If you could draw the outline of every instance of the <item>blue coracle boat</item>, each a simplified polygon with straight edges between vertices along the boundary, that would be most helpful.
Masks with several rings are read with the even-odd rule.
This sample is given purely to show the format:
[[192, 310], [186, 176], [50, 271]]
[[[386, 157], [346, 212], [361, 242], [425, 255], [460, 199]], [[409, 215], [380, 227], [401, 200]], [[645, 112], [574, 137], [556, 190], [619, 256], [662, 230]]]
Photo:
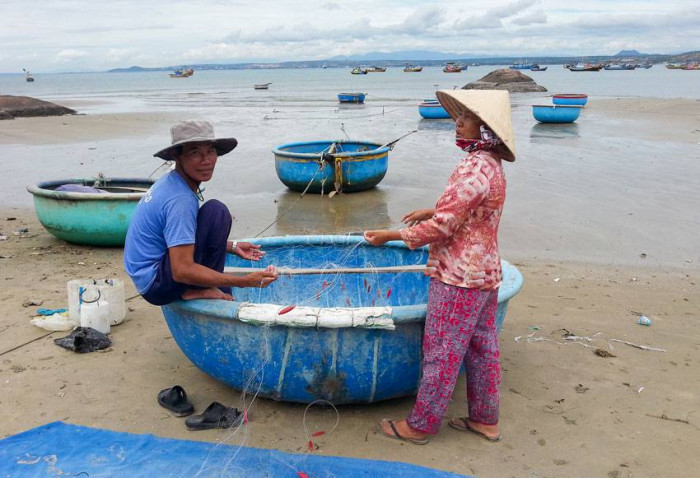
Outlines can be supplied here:
[[573, 123], [579, 117], [582, 106], [572, 105], [532, 105], [533, 115], [536, 120], [543, 123]]
[[[250, 262], [231, 255], [227, 259], [227, 266], [262, 267], [269, 265], [324, 269], [319, 273], [304, 275], [283, 275], [266, 289], [234, 289], [235, 301], [201, 300], [176, 302], [164, 307], [163, 312], [174, 339], [185, 355], [202, 371], [236, 389], [276, 400], [309, 403], [318, 399], [328, 400], [335, 404], [373, 402], [415, 394], [420, 374], [421, 349], [429, 280], [422, 272], [393, 272], [337, 273], [332, 268], [373, 268], [426, 264], [428, 252], [426, 247], [411, 251], [400, 242], [391, 242], [382, 247], [371, 247], [360, 236], [288, 236], [254, 239], [267, 253], [261, 262]], [[503, 261], [503, 282], [499, 290], [497, 324], [499, 331], [505, 318], [508, 302], [522, 287], [522, 276], [514, 266]], [[285, 313], [289, 306], [297, 306], [292, 311]]]
[[564, 105], [583, 106], [587, 105], [588, 95], [584, 94], [555, 94], [552, 98], [553, 104], [558, 105]]
[[438, 102], [427, 101], [419, 104], [419, 113], [423, 118], [430, 119], [443, 119], [450, 118], [450, 116], [442, 105]]
[[344, 103], [363, 103], [366, 97], [366, 93], [338, 93], [338, 98], [339, 102]]
[[[144, 178], [123, 178], [103, 179], [88, 178], [84, 179], [70, 179], [41, 182], [26, 189], [34, 196], [35, 212], [42, 226], [49, 232], [58, 238], [72, 243], [101, 246], [123, 246], [128, 228], [134, 209], [155, 180]], [[72, 185], [94, 190], [93, 192], [55, 191], [61, 186]]]
[[388, 154], [392, 147], [371, 142], [344, 140], [335, 141], [315, 141], [284, 144], [274, 149], [276, 172], [281, 181], [292, 190], [316, 193], [328, 193], [332, 191], [353, 192], [369, 189], [377, 185], [384, 177], [388, 168]]

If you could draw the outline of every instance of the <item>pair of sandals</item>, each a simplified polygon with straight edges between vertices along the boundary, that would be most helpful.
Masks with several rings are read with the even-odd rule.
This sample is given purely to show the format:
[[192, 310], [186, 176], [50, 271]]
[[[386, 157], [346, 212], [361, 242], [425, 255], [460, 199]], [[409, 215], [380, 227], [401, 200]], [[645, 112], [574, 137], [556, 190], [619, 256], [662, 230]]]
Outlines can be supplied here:
[[[388, 420], [384, 419], [379, 425], [379, 431], [385, 436], [389, 438], [407, 442], [417, 445], [426, 445], [429, 441], [429, 437], [421, 438], [413, 438], [401, 435], [396, 426], [395, 420]], [[456, 430], [464, 432], [470, 432], [490, 442], [497, 442], [501, 441], [501, 435], [493, 437], [486, 434], [474, 428], [470, 425], [468, 417], [451, 419], [448, 423], [450, 427]], [[382, 423], [388, 423], [393, 433], [389, 433], [385, 432], [382, 426]]]
[[159, 392], [157, 400], [160, 405], [168, 410], [174, 415], [178, 417], [186, 417], [185, 424], [188, 430], [194, 431], [198, 430], [217, 429], [225, 429], [240, 425], [243, 419], [243, 415], [237, 408], [227, 407], [220, 403], [215, 401], [210, 404], [201, 415], [192, 415], [194, 411], [194, 407], [189, 401], [185, 391], [179, 384]]

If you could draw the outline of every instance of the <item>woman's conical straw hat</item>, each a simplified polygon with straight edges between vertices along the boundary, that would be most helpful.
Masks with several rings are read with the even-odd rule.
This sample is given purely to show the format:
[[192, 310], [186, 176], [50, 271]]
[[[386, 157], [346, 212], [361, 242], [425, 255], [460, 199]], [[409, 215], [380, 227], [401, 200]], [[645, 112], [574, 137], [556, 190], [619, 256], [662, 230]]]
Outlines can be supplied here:
[[504, 90], [441, 90], [436, 93], [439, 101], [451, 117], [456, 120], [465, 108], [480, 118], [504, 143], [509, 153], [503, 159], [514, 162], [516, 153], [511, 118], [511, 111], [509, 93]]

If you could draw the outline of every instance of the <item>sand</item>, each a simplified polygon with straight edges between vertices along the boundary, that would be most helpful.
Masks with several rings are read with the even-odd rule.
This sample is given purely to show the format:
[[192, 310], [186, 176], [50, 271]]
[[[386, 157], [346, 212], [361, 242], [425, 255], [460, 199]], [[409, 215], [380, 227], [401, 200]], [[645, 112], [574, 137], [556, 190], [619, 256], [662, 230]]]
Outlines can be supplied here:
[[[410, 398], [369, 405], [339, 407], [339, 429], [316, 440], [318, 454], [403, 461], [483, 477], [521, 477], [590, 476], [615, 477], [690, 476], [700, 465], [697, 446], [700, 435], [698, 367], [700, 363], [699, 302], [700, 260], [696, 243], [697, 224], [692, 223], [661, 234], [658, 243], [639, 236], [619, 238], [617, 208], [582, 214], [581, 222], [559, 220], [545, 233], [532, 226], [542, 220], [521, 217], [529, 207], [539, 207], [539, 187], [532, 188], [534, 159], [515, 164], [532, 166], [509, 174], [509, 197], [501, 233], [504, 256], [519, 268], [526, 279], [522, 291], [512, 299], [500, 337], [503, 374], [501, 417], [503, 441], [495, 445], [444, 426], [425, 448], [379, 437], [373, 427], [383, 417], [403, 418], [413, 405]], [[182, 419], [173, 417], [155, 403], [158, 391], [174, 384], [182, 384], [199, 412], [214, 400], [241, 407], [243, 395], [206, 376], [188, 361], [174, 342], [158, 309], [137, 298], [130, 301], [126, 322], [112, 329], [113, 346], [109, 350], [80, 356], [55, 346], [52, 339], [65, 333], [49, 333], [28, 324], [36, 306], [22, 306], [30, 299], [50, 308], [66, 307], [66, 282], [77, 277], [119, 277], [127, 281], [127, 298], [135, 294], [121, 266], [122, 249], [66, 245], [41, 228], [27, 202], [4, 201], [0, 211], [0, 230], [8, 239], [0, 242], [0, 301], [0, 405], [4, 409], [0, 437], [56, 420], [120, 431], [306, 453], [307, 442], [302, 425], [305, 406], [258, 399], [250, 406], [248, 427], [234, 432], [187, 432]], [[14, 151], [58, 144], [84, 149], [83, 128], [93, 128], [90, 138], [100, 149], [114, 141], [132, 141], [143, 131], [155, 136], [162, 128], [160, 115], [108, 115], [14, 120], [3, 124], [0, 141]], [[687, 153], [689, 174], [697, 169], [698, 102], [683, 100], [614, 100], [600, 101], [589, 117], [615, 121], [660, 149], [667, 144]], [[307, 209], [296, 210], [267, 233], [328, 231], [346, 233], [370, 221], [368, 214], [345, 209], [346, 202], [337, 202], [341, 216], [324, 215], [311, 221]], [[369, 199], [385, 206], [376, 223], [395, 226], [409, 201], [397, 207], [390, 198], [394, 193], [405, 199], [401, 190], [377, 190]], [[252, 212], [236, 204], [238, 230], [244, 236], [270, 221], [264, 205]], [[654, 217], [664, 218], [668, 203], [650, 201], [646, 216], [630, 228], [658, 230]], [[332, 411], [314, 407], [307, 412], [307, 424], [314, 429], [330, 429], [336, 417]], [[446, 419], [465, 414], [464, 378], [460, 379]], [[586, 211], [602, 207], [590, 197], [577, 197], [572, 204], [561, 198], [561, 207]], [[697, 218], [697, 194], [669, 214]], [[607, 340], [616, 339], [667, 350], [658, 353]], [[652, 326], [637, 325], [639, 313], [652, 319]], [[285, 194], [269, 194], [289, 206], [293, 200]], [[607, 222], [590, 224], [586, 218], [608, 215]], [[66, 129], [47, 140], [46, 135], [65, 122]], [[595, 348], [606, 349], [614, 357], [595, 356]], [[663, 188], [673, 189], [674, 179], [663, 177]], [[566, 332], [592, 340], [565, 340]], [[17, 236], [12, 233], [25, 226], [30, 232]], [[572, 140], [558, 136], [559, 145]], [[594, 253], [580, 253], [588, 246]], [[569, 238], [581, 234], [581, 242]]]

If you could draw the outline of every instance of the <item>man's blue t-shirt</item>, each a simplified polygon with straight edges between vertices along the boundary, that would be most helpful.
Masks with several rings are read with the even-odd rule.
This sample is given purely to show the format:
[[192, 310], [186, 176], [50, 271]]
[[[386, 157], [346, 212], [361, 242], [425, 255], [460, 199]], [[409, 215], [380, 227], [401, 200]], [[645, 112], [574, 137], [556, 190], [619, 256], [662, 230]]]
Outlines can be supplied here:
[[184, 180], [176, 171], [172, 171], [159, 179], [142, 198], [134, 211], [127, 234], [124, 251], [124, 263], [126, 271], [132, 279], [139, 293], [144, 294], [152, 285], [156, 276], [157, 266], [170, 247], [195, 243], [196, 224], [199, 205], [197, 197]]

